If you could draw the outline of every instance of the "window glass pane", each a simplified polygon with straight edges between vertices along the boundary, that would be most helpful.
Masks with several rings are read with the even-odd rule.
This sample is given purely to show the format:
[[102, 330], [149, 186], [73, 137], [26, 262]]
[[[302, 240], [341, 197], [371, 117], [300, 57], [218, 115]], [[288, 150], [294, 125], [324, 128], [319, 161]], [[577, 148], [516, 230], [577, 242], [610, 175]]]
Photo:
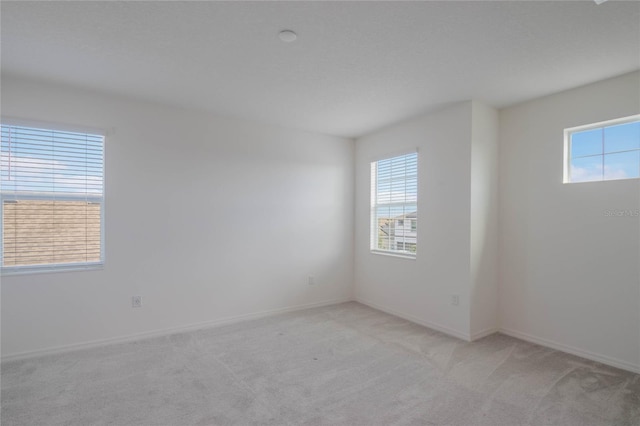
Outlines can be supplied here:
[[599, 155], [594, 157], [572, 158], [571, 163], [570, 178], [571, 182], [576, 182], [597, 181], [602, 180], [603, 176], [602, 165], [602, 156]]
[[604, 180], [610, 180], [632, 178], [640, 177], [640, 151], [634, 151], [612, 154], [608, 154], [604, 155]]
[[2, 125], [0, 144], [0, 197], [3, 211], [1, 227], [2, 259], [3, 272], [61, 269], [57, 266], [76, 268], [100, 263], [103, 258], [103, 195], [104, 159], [103, 154], [104, 136], [100, 135], [16, 126]]
[[602, 142], [603, 132], [602, 128], [598, 128], [598, 129], [576, 132], [571, 135], [571, 157], [573, 158], [585, 156], [603, 154], [603, 147]]
[[634, 122], [613, 126], [609, 126], [604, 129], [605, 153], [609, 153], [616, 152], [640, 149], [640, 122]]
[[417, 177], [411, 177], [413, 178], [408, 178], [406, 182], [406, 200], [407, 202], [416, 203], [417, 199]]
[[411, 254], [416, 254], [416, 247], [417, 193], [417, 153], [387, 159], [372, 163], [372, 208], [371, 249], [378, 250]]
[[391, 217], [390, 209], [387, 205], [387, 207], [381, 207], [377, 208], [375, 218], [376, 222], [377, 244], [377, 248], [381, 250], [389, 250], [390, 248], [391, 235], [394, 233], [393, 226], [393, 221]]
[[3, 266], [11, 266], [99, 262], [101, 254], [101, 203], [81, 201], [27, 200], [19, 201], [4, 201], [3, 206]]

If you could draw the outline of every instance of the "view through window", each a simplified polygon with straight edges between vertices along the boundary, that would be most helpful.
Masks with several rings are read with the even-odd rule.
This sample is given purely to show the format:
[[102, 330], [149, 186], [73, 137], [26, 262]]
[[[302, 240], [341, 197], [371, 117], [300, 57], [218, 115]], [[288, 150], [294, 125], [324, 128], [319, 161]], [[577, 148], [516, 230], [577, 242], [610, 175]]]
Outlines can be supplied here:
[[566, 149], [568, 154], [565, 163], [565, 182], [569, 183], [637, 178], [640, 177], [640, 115], [627, 118], [569, 129], [565, 130]]
[[380, 160], [371, 163], [371, 250], [375, 252], [398, 254], [410, 257], [415, 257], [417, 250], [417, 175], [418, 171], [417, 152]]
[[104, 254], [103, 233], [104, 211], [103, 185], [104, 165], [104, 135], [99, 135], [2, 124], [0, 148], [0, 184], [2, 244], [2, 272], [13, 272], [94, 267], [102, 263]]

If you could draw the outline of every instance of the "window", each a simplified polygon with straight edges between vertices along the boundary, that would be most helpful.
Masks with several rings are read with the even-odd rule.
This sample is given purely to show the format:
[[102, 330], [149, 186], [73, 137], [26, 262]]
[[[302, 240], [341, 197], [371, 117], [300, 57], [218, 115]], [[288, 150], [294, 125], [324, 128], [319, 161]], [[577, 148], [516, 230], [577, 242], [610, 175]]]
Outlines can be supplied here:
[[376, 161], [371, 163], [371, 237], [370, 247], [373, 252], [399, 255], [409, 257], [415, 257], [417, 246], [417, 152]]
[[104, 258], [104, 209], [103, 186], [104, 162], [103, 151], [104, 135], [71, 132], [2, 124], [1, 129], [0, 154], [1, 245], [2, 273], [8, 273], [76, 269], [85, 269], [101, 265]]
[[564, 182], [567, 183], [610, 180], [640, 178], [640, 115], [584, 126], [565, 130], [565, 159]]

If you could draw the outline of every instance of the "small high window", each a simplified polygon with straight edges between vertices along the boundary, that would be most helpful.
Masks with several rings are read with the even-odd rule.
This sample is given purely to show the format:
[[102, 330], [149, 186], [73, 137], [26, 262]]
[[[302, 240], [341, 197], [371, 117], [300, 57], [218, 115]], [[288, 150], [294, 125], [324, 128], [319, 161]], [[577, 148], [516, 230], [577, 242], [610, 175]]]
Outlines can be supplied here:
[[565, 130], [565, 159], [564, 182], [568, 183], [640, 178], [640, 115], [630, 117], [578, 127]]

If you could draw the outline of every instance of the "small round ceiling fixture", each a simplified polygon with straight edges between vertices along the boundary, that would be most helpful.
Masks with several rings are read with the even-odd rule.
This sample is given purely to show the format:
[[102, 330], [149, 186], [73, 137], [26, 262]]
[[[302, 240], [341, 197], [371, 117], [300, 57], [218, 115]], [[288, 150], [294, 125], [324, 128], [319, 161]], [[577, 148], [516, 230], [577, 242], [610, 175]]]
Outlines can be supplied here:
[[284, 30], [279, 33], [279, 37], [283, 42], [290, 43], [296, 40], [298, 38], [297, 37], [296, 33], [290, 30]]

